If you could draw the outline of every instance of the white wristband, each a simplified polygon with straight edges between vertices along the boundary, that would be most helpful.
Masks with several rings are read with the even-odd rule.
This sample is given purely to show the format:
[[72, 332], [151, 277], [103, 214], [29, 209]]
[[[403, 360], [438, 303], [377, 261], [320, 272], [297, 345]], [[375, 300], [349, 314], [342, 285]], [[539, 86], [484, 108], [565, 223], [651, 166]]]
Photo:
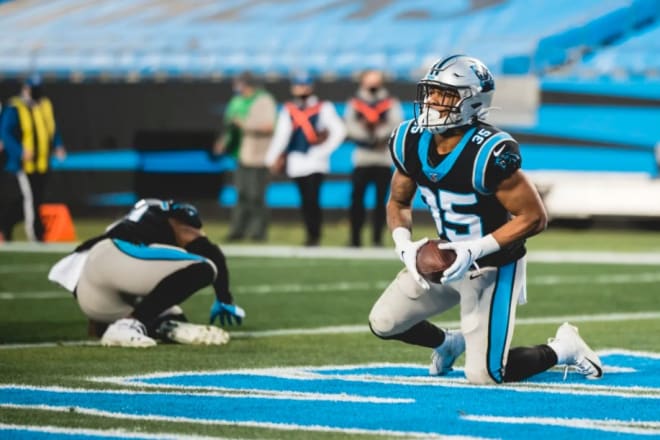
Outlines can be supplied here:
[[491, 254], [500, 250], [501, 246], [493, 236], [492, 234], [489, 234], [477, 240], [479, 244], [479, 246], [482, 251], [481, 255], [478, 258]]
[[403, 242], [407, 242], [411, 241], [412, 234], [410, 230], [404, 227], [396, 227], [392, 232], [392, 238], [395, 244], [399, 245]]

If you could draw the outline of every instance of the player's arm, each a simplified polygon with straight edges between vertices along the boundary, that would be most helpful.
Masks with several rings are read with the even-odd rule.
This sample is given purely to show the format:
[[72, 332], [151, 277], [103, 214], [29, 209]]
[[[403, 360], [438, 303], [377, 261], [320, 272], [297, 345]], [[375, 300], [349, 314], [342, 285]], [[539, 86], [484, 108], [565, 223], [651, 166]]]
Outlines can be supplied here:
[[501, 182], [497, 189], [495, 195], [505, 209], [515, 217], [496, 230], [492, 234], [501, 247], [505, 246], [513, 242], [538, 234], [547, 227], [547, 214], [539, 194], [531, 181], [521, 170], [517, 170], [509, 177]]
[[485, 174], [477, 173], [475, 168], [473, 179], [477, 191], [493, 194], [513, 218], [494, 231], [480, 238], [453, 243], [438, 245], [442, 249], [453, 249], [457, 255], [455, 262], [445, 270], [441, 282], [446, 283], [458, 280], [481, 258], [498, 251], [505, 246], [529, 236], [536, 234], [545, 228], [547, 221], [547, 217], [538, 193], [531, 183], [520, 169], [522, 160], [517, 142], [509, 139], [480, 152], [487, 160]]
[[418, 272], [416, 264], [417, 253], [419, 248], [429, 240], [426, 237], [417, 241], [412, 241], [412, 201], [417, 187], [415, 181], [397, 169], [392, 178], [390, 192], [390, 197], [387, 204], [387, 220], [388, 226], [392, 232], [392, 237], [395, 244], [395, 250], [398, 256], [404, 264], [412, 277], [421, 287], [427, 290], [430, 288], [429, 284]]
[[402, 227], [412, 231], [412, 202], [417, 187], [415, 181], [398, 170], [395, 170], [391, 181], [390, 194], [386, 209], [387, 217], [387, 223], [390, 230], [393, 231], [397, 228]]
[[217, 271], [217, 275], [213, 283], [216, 299], [211, 307], [210, 314], [210, 322], [213, 323], [217, 317], [222, 325], [226, 320], [230, 325], [234, 319], [239, 325], [245, 316], [245, 312], [242, 308], [235, 304], [230, 289], [229, 273], [225, 257], [220, 248], [209, 240], [202, 229], [187, 223], [183, 220], [171, 216], [168, 221], [174, 232], [175, 239], [178, 245], [190, 252], [204, 257], [211, 261], [214, 265]]
[[233, 302], [233, 298], [229, 288], [229, 275], [226, 263], [226, 259], [219, 247], [211, 242], [206, 236], [202, 229], [193, 226], [186, 223], [180, 219], [169, 217], [168, 222], [173, 230], [177, 245], [185, 249], [189, 252], [205, 257], [215, 265], [217, 273], [213, 286], [218, 300], [229, 304]]

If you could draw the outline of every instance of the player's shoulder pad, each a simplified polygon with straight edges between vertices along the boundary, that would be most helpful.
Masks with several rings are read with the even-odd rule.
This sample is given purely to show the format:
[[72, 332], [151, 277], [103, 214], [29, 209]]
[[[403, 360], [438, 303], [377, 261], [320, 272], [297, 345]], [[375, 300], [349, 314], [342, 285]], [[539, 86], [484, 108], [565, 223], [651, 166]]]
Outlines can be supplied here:
[[405, 166], [406, 158], [406, 142], [412, 130], [416, 129], [415, 118], [401, 122], [396, 129], [394, 129], [390, 137], [389, 146], [392, 158], [396, 167], [405, 174], [409, 174]]
[[515, 169], [508, 173], [509, 175], [514, 171], [520, 167], [520, 157], [518, 144], [510, 134], [495, 127], [488, 125], [479, 125], [471, 139], [474, 144], [478, 145], [478, 151], [475, 158], [473, 170], [473, 187], [479, 192], [483, 194], [490, 194], [493, 190], [488, 186], [487, 172], [491, 169], [493, 164], [504, 164], [503, 159], [511, 159], [511, 165], [516, 165]]

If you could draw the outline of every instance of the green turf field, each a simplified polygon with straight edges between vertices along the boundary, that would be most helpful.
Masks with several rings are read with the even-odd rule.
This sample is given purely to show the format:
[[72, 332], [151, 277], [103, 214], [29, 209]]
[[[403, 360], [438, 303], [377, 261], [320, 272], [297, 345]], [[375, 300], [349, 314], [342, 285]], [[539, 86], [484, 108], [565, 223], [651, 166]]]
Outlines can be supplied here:
[[[119, 349], [61, 344], [45, 347], [0, 348], [0, 382], [7, 384], [54, 385], [68, 387], [107, 388], [112, 386], [87, 381], [87, 377], [185, 370], [200, 371], [223, 369], [305, 365], [353, 364], [371, 362], [401, 362], [423, 364], [429, 360], [429, 350], [407, 346], [397, 342], [378, 340], [366, 330], [367, 317], [372, 304], [402, 265], [394, 259], [381, 260], [234, 257], [228, 259], [236, 302], [246, 309], [247, 317], [242, 327], [229, 328], [234, 338], [227, 346], [210, 348], [172, 345], [161, 345], [149, 350]], [[513, 345], [542, 343], [555, 332], [557, 325], [571, 317], [584, 337], [595, 349], [616, 348], [660, 353], [660, 271], [658, 266], [646, 264], [530, 263], [528, 269], [528, 304], [518, 309], [519, 323]], [[51, 264], [62, 255], [55, 253], [2, 252], [0, 247], [0, 344], [24, 344], [86, 340], [85, 321], [68, 293], [47, 281], [46, 274]], [[184, 423], [121, 420], [83, 414], [0, 408], [0, 423], [8, 423], [95, 428], [123, 428], [130, 431], [179, 433], [247, 438], [311, 438], [309, 433], [234, 426], [212, 426]], [[530, 251], [553, 250], [660, 252], [660, 234], [647, 232], [581, 231], [551, 231], [530, 241]], [[210, 289], [204, 289], [182, 304], [191, 321], [204, 323], [213, 297]], [[298, 229], [276, 226], [270, 235], [274, 243], [298, 242], [303, 237]], [[341, 225], [328, 232], [327, 244], [343, 243], [345, 228]], [[79, 236], [89, 236], [100, 222], [89, 222], [79, 227]], [[209, 225], [209, 235], [220, 239], [225, 231], [224, 225]], [[455, 322], [459, 314], [455, 310], [435, 320], [441, 324]], [[319, 433], [313, 438], [345, 438], [347, 434]], [[290, 334], [277, 334], [286, 329]], [[423, 227], [415, 235], [426, 232]]]

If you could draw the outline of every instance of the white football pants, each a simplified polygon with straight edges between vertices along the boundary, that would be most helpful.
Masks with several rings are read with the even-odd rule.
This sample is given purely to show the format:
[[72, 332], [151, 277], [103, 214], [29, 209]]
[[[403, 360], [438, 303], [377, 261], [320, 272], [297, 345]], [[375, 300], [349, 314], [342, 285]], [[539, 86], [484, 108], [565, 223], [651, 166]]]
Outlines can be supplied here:
[[[161, 245], [142, 246], [125, 243], [123, 248], [118, 247], [112, 239], [105, 239], [94, 245], [90, 251], [76, 289], [77, 300], [82, 311], [88, 318], [101, 322], [110, 323], [129, 315], [140, 298], [147, 295], [166, 277], [193, 264], [204, 261], [216, 268], [210, 261], [177, 247]], [[171, 313], [182, 313], [177, 306]]]
[[469, 271], [462, 280], [445, 285], [431, 284], [430, 290], [425, 290], [419, 286], [405, 268], [398, 274], [396, 278], [386, 289], [374, 305], [369, 316], [370, 324], [375, 333], [384, 337], [396, 335], [404, 332], [416, 324], [443, 312], [460, 303], [461, 328], [466, 344], [465, 373], [469, 382], [476, 384], [489, 384], [502, 382], [515, 322], [516, 306], [518, 302], [524, 303], [526, 296], [526, 259], [522, 259], [501, 267], [488, 267], [481, 269], [480, 273], [475, 270]]

